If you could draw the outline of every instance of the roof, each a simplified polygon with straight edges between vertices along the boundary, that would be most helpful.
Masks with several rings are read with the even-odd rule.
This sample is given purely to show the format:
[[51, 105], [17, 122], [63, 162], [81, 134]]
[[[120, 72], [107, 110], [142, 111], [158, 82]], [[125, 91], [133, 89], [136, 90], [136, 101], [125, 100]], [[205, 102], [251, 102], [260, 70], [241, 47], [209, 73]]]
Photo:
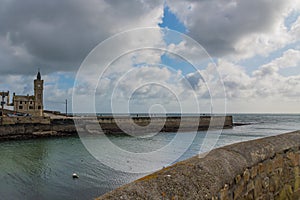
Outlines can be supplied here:
[[25, 95], [27, 96], [21, 95], [15, 95], [14, 98], [15, 102], [16, 100], [23, 101], [28, 101], [29, 100], [34, 101], [35, 100], [35, 96], [29, 96]]

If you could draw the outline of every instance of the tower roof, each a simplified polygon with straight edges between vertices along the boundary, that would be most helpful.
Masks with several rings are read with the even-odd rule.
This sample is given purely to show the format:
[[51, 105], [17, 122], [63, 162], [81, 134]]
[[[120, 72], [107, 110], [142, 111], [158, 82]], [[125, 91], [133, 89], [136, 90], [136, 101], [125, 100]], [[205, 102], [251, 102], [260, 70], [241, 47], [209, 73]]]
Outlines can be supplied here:
[[38, 71], [37, 76], [37, 80], [41, 80], [41, 76], [40, 71]]

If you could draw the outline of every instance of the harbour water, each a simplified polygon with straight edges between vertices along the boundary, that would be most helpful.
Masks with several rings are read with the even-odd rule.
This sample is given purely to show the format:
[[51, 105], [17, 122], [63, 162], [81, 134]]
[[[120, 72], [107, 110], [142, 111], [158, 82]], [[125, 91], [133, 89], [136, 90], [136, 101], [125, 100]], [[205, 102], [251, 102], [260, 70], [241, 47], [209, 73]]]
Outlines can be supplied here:
[[[113, 189], [145, 175], [146, 174], [134, 174], [117, 171], [106, 166], [93, 157], [85, 148], [79, 137], [68, 137], [64, 138], [49, 138], [29, 140], [9, 141], [0, 142], [0, 199], [50, 199], [92, 199], [105, 193]], [[300, 115], [282, 114], [235, 114], [233, 117], [235, 123], [249, 123], [249, 125], [241, 126], [223, 130], [214, 147], [218, 147], [233, 143], [284, 133], [296, 130], [300, 130]], [[120, 147], [133, 152], [143, 152], [152, 151], [169, 143], [174, 137], [176, 133], [162, 133], [150, 138], [135, 138], [123, 136], [110, 136], [109, 139]], [[189, 158], [200, 153], [201, 145], [206, 134], [206, 130], [198, 133], [188, 149], [177, 161]], [[71, 175], [75, 172], [79, 175], [79, 179], [73, 179]], [[158, 163], [163, 161], [158, 158], [154, 162]], [[124, 162], [130, 162], [129, 158], [124, 158]], [[190, 133], [185, 133], [188, 138]]]

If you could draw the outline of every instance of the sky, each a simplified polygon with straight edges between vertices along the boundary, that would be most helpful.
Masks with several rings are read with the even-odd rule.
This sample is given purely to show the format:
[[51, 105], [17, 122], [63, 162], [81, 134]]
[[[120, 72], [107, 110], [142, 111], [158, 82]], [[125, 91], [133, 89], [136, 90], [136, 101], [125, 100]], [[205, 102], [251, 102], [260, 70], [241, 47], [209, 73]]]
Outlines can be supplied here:
[[[45, 83], [44, 100], [44, 109], [64, 111], [66, 98], [69, 103], [69, 111], [86, 112], [181, 112], [276, 113], [300, 113], [300, 1], [290, 0], [230, 0], [226, 1], [210, 0], [127, 0], [54, 0], [50, 1], [40, 0], [0, 0], [0, 90], [14, 92], [21, 95], [33, 94], [33, 81], [39, 68]], [[120, 54], [133, 47], [136, 49], [125, 54]], [[107, 60], [113, 54], [114, 58]], [[85, 67], [86, 71], [81, 71]]]

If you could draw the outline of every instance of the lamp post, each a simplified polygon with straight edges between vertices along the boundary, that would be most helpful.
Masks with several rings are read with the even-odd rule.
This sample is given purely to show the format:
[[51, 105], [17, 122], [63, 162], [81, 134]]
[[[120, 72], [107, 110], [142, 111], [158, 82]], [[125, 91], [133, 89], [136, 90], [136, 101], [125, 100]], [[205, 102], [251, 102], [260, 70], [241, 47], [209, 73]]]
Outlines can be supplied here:
[[66, 112], [65, 110], [66, 113], [66, 117], [68, 117], [68, 113], [67, 108], [68, 104], [68, 100], [66, 98], [65, 103], [66, 107], [65, 108]]
[[4, 111], [5, 100], [4, 102], [5, 95], [3, 91], [2, 93], [1, 107], [1, 125], [3, 125], [3, 121]]

